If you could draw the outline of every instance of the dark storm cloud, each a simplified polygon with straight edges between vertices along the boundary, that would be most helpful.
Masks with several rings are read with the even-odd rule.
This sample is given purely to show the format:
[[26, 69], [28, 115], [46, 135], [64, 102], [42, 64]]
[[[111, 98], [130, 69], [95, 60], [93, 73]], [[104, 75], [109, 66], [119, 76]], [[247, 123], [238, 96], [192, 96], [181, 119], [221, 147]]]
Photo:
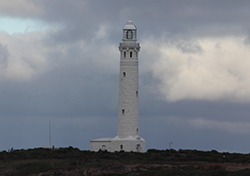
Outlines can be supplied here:
[[116, 42], [120, 35], [120, 26], [124, 26], [124, 21], [130, 19], [135, 22], [138, 27], [143, 30], [139, 31], [140, 36], [146, 37], [148, 35], [159, 37], [159, 34], [169, 33], [171, 38], [174, 35], [189, 35], [193, 36], [200, 35], [230, 35], [239, 32], [244, 32], [244, 28], [250, 28], [250, 25], [248, 21], [250, 13], [248, 8], [250, 4], [250, 1], [242, 1], [238, 2], [232, 0], [226, 1], [197, 1], [199, 0], [186, 1], [182, 0], [172, 1], [159, 0], [155, 1], [143, 1], [143, 3], [139, 1], [117, 1], [113, 0], [105, 1], [82, 1], [78, 0], [74, 1], [69, 1], [65, 0], [57, 1], [43, 1], [43, 7], [45, 12], [44, 20], [52, 22], [62, 23], [64, 27], [60, 32], [53, 35], [56, 40], [67, 42], [68, 41], [83, 39], [91, 40], [95, 33], [99, 29], [99, 25], [109, 25], [110, 39]]
[[[194, 118], [198, 118], [202, 117], [211, 120], [218, 120], [235, 122], [238, 121], [249, 121], [249, 110], [248, 112], [249, 103], [234, 103], [226, 102], [218, 101], [220, 102], [206, 101], [194, 101], [186, 100], [175, 102], [168, 102], [156, 98], [157, 96], [153, 94], [148, 94], [148, 92], [144, 92], [143, 87], [142, 89], [140, 101], [140, 105], [141, 113], [142, 117], [150, 117], [154, 116], [159, 117], [159, 116], [168, 117], [181, 117], [187, 120]], [[149, 102], [142, 100], [150, 100]]]
[[73, 60], [67, 60], [67, 63], [58, 63], [58, 67], [47, 73], [34, 79], [33, 81], [25, 82], [20, 82], [6, 81], [0, 86], [1, 104], [0, 108], [2, 116], [15, 116], [19, 115], [24, 116], [36, 116], [36, 114], [40, 114], [42, 116], [72, 116], [70, 117], [79, 116], [111, 116], [112, 114], [116, 114], [118, 99], [118, 75], [112, 75], [106, 74], [97, 69], [90, 68], [90, 62], [81, 62], [81, 66]]

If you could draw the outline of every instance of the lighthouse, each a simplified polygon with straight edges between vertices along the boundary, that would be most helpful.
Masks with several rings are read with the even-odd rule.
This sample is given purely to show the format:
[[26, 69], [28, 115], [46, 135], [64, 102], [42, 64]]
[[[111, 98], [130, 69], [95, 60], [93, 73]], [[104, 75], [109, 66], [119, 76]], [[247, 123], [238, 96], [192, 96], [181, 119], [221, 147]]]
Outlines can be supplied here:
[[123, 30], [123, 42], [119, 44], [120, 56], [120, 74], [119, 91], [118, 126], [117, 136], [120, 138], [125, 138], [131, 136], [137, 136], [139, 133], [139, 102], [138, 93], [139, 95], [138, 88], [138, 53], [140, 49], [139, 43], [136, 43], [136, 26], [131, 22], [133, 21], [128, 21], [126, 25]]
[[138, 58], [138, 54], [140, 50], [140, 45], [137, 41], [137, 29], [132, 21], [128, 21], [123, 30], [122, 43], [119, 44], [120, 58], [119, 98], [118, 119], [117, 136], [113, 138], [103, 138], [97, 139], [90, 141], [91, 145], [91, 151], [107, 150], [111, 152], [118, 151], [124, 151], [131, 152], [129, 151], [138, 152], [145, 152], [145, 140], [139, 136], [140, 131], [139, 126], [139, 95]]

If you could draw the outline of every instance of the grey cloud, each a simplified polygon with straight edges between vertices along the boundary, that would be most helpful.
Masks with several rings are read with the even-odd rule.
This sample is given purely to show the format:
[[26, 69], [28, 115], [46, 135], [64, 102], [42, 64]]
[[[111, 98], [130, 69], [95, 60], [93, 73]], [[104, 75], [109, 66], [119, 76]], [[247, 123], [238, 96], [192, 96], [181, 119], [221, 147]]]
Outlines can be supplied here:
[[[112, 113], [117, 113], [114, 108], [118, 106], [118, 88], [119, 72], [113, 73], [112, 69], [106, 68], [110, 66], [100, 65], [98, 61], [105, 59], [106, 54], [102, 51], [99, 52], [100, 56], [94, 57], [92, 49], [88, 49], [84, 53], [79, 45], [75, 44], [75, 45], [65, 47], [67, 54], [62, 54], [61, 50], [54, 46], [55, 48], [52, 52], [47, 55], [47, 59], [50, 64], [48, 70], [44, 73], [39, 74], [27, 82], [7, 80], [0, 86], [0, 92], [1, 98], [0, 102], [1, 106], [0, 108], [2, 116], [16, 116], [20, 115], [27, 116], [34, 116], [39, 113], [42, 116], [47, 116], [51, 115], [56, 116], [98, 116], [106, 114], [102, 116], [111, 116]], [[118, 68], [120, 62], [116, 62]], [[99, 45], [99, 49], [103, 48]], [[119, 58], [119, 54], [117, 51], [117, 55]]]
[[147, 148], [153, 148], [164, 149], [169, 148], [169, 143], [173, 142], [172, 146], [175, 150], [186, 148], [184, 149], [211, 150], [213, 149], [224, 152], [226, 151], [231, 152], [244, 152], [248, 153], [249, 151], [245, 145], [250, 145], [247, 139], [249, 135], [230, 134], [229, 136], [227, 132], [217, 130], [197, 129], [192, 126], [188, 126], [187, 121], [176, 121], [164, 116], [161, 118], [154, 119], [155, 115], [145, 119], [141, 118], [141, 127], [143, 132], [142, 137], [147, 138]]
[[124, 2], [111, 0], [107, 1], [82, 1], [78, 0], [72, 1], [63, 0], [57, 1], [43, 1], [43, 5], [39, 6], [47, 13], [42, 18], [46, 21], [53, 23], [58, 22], [65, 26], [62, 30], [57, 33], [53, 33], [51, 37], [58, 41], [64, 42], [82, 40], [91, 40], [95, 34], [100, 24], [104, 24], [110, 26], [109, 31], [110, 35], [109, 39], [114, 42], [121, 38], [120, 31], [121, 27], [123, 27], [125, 21], [130, 19], [135, 22], [135, 23], [140, 30], [140, 36], [147, 37], [148, 35], [158, 37], [168, 32], [170, 37], [177, 35], [184, 36], [204, 36], [219, 35], [223, 36], [242, 32], [246, 28], [250, 28], [248, 21], [248, 18], [250, 14], [248, 1], [235, 2], [231, 0], [226, 3], [223, 1], [203, 1], [201, 2], [196, 0], [188, 1], [179, 0], [177, 1], [172, 1], [158, 0], [153, 2], [151, 1], [144, 1], [142, 2], [129, 0]]
[[[76, 116], [97, 115], [106, 114], [105, 116], [111, 115], [112, 113], [116, 114], [116, 110], [118, 99], [118, 76], [106, 75], [102, 73], [96, 73], [95, 71], [90, 75], [80, 69], [87, 69], [85, 68], [80, 68], [76, 69], [77, 65], [66, 68], [64, 67], [61, 69], [56, 69], [42, 76], [31, 82], [26, 83], [20, 82], [5, 82], [0, 88], [1, 102], [1, 107], [0, 107], [2, 116], [12, 116], [21, 115], [34, 116], [37, 114], [44, 116], [54, 115], [52, 116]], [[107, 86], [106, 82], [110, 82]]]
[[183, 41], [179, 43], [175, 46], [182, 51], [184, 53], [196, 53], [200, 54], [204, 52], [202, 48], [198, 43], [194, 43]]
[[250, 44], [250, 34], [247, 36], [246, 37], [243, 41], [243, 43], [245, 46], [249, 46]]
[[27, 18], [34, 17], [40, 17], [44, 15], [43, 10], [39, 6], [41, 5], [40, 1], [34, 0], [33, 1], [27, 0], [21, 0], [23, 1], [16, 0], [12, 0], [10, 1], [1, 1], [0, 4], [0, 14], [4, 16], [7, 15], [7, 16]]
[[8, 63], [8, 59], [10, 55], [8, 49], [6, 45], [5, 46], [0, 43], [0, 67], [1, 69], [5, 69], [6, 68]]

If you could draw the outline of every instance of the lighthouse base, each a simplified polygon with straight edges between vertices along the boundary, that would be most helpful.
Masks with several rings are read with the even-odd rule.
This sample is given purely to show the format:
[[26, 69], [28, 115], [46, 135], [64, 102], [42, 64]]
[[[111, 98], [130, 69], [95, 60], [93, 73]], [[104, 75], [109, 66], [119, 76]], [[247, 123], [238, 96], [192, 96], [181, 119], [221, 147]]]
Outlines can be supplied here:
[[96, 152], [100, 150], [104, 151], [106, 150], [110, 152], [120, 151], [131, 152], [145, 152], [145, 140], [139, 136], [133, 137], [134, 136], [130, 136], [126, 138], [120, 138], [117, 136], [114, 138], [103, 138], [92, 140], [90, 142], [90, 150], [92, 151], [96, 151]]

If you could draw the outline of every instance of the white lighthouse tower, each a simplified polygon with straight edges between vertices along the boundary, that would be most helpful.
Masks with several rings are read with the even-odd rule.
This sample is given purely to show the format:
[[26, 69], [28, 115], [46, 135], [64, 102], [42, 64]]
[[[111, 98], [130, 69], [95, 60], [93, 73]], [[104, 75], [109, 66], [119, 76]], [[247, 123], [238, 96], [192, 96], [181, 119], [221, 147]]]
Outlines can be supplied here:
[[118, 121], [117, 137], [113, 138], [104, 138], [93, 140], [91, 142], [91, 151], [105, 150], [105, 149], [112, 152], [117, 151], [124, 151], [145, 152], [145, 140], [140, 137], [139, 132], [139, 106], [138, 73], [138, 55], [140, 48], [139, 43], [136, 43], [137, 39], [137, 29], [132, 21], [128, 21], [123, 30], [123, 37], [122, 42], [119, 46], [120, 54], [120, 73], [119, 96]]
[[118, 123], [118, 127], [117, 136], [120, 138], [126, 138], [130, 136], [136, 137], [139, 133], [139, 110], [138, 87], [138, 53], [140, 49], [139, 43], [136, 43], [136, 29], [135, 25], [133, 25], [132, 21], [128, 21], [126, 25], [123, 30], [123, 43], [120, 43], [119, 47], [120, 53], [120, 75], [119, 96], [119, 100]]

